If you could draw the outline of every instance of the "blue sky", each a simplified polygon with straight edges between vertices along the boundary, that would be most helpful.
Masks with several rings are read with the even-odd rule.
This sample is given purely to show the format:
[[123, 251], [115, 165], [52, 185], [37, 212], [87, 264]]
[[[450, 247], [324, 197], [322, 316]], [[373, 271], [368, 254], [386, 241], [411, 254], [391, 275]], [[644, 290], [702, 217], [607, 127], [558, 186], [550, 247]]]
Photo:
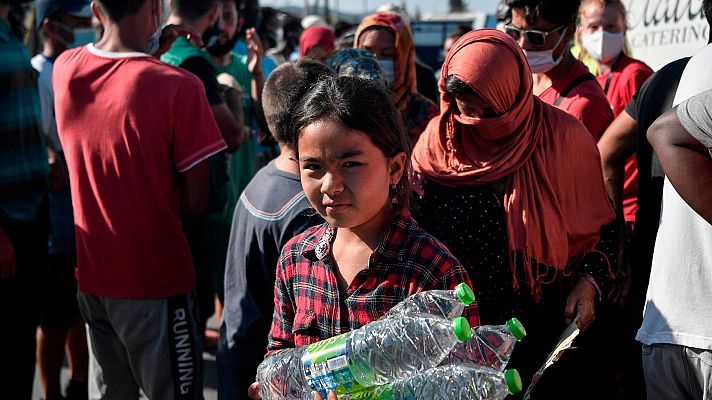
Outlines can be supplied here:
[[[329, 0], [329, 6], [332, 8], [338, 6], [342, 12], [357, 13], [362, 13], [375, 10], [380, 5], [393, 2], [401, 3], [401, 0]], [[446, 0], [402, 0], [405, 4], [408, 12], [412, 15], [418, 7], [422, 13], [446, 13], [450, 3]], [[489, 13], [493, 13], [499, 0], [466, 0], [469, 10], [474, 11], [484, 11]], [[264, 6], [271, 6], [276, 8], [290, 6], [303, 7], [305, 0], [260, 0], [260, 4]], [[309, 0], [309, 4], [313, 4], [315, 0]], [[323, 0], [319, 0], [320, 5], [323, 5]]]

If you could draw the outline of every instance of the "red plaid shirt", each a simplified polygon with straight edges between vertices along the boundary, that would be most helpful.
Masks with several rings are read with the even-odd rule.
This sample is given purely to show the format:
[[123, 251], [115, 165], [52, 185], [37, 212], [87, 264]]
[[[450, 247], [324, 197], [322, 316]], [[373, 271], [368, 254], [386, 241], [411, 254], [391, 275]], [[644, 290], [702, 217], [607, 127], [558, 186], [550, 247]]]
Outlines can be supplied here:
[[[336, 264], [330, 249], [336, 229], [326, 224], [313, 227], [290, 240], [283, 248], [276, 273], [275, 296], [275, 308], [268, 346], [269, 351], [310, 344], [360, 327], [379, 318], [400, 301], [417, 292], [435, 289], [451, 289], [461, 282], [471, 283], [466, 271], [444, 245], [418, 227], [408, 211], [404, 210], [395, 217], [382, 241], [370, 257], [368, 267], [358, 273], [345, 293], [340, 292], [335, 272]], [[474, 303], [465, 310], [465, 315], [473, 326], [480, 324], [477, 308]]]

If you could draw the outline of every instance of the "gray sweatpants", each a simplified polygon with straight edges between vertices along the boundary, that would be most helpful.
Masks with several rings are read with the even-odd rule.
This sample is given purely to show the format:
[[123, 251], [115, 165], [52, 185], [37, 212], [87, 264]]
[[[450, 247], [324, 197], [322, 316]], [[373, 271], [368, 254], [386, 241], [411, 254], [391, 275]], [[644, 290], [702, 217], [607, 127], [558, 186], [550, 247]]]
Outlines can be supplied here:
[[643, 344], [642, 353], [642, 360], [647, 393], [647, 399], [652, 400], [683, 400], [712, 400], [712, 351], [670, 344], [654, 344], [650, 346]]
[[194, 298], [193, 292], [167, 298], [151, 299], [123, 299], [100, 297], [79, 292], [78, 297], [80, 309], [88, 327], [90, 352], [89, 398], [93, 400], [101, 399], [131, 400], [139, 398], [139, 389], [151, 400], [167, 399], [202, 399], [203, 386], [201, 341], [197, 331]]

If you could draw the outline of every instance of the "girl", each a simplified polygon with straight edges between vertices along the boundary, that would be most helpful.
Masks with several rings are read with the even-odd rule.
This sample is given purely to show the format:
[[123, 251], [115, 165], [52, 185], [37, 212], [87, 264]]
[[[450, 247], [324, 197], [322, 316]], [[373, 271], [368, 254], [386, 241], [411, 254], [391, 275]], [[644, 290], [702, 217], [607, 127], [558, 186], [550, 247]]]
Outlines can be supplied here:
[[[460, 282], [469, 282], [469, 278], [461, 265], [440, 242], [419, 228], [409, 211], [410, 186], [405, 172], [409, 167], [409, 147], [402, 122], [384, 86], [376, 81], [347, 76], [320, 81], [302, 101], [293, 120], [293, 128], [297, 135], [298, 159], [304, 191], [312, 206], [327, 221], [322, 225], [311, 228], [289, 241], [283, 249], [277, 269], [275, 292], [275, 311], [268, 344], [268, 351], [305, 345], [349, 331], [379, 318], [398, 302], [419, 291], [434, 289], [450, 289]], [[478, 325], [477, 307], [469, 307], [466, 314], [471, 324]], [[259, 387], [255, 383], [249, 392], [254, 397]]]

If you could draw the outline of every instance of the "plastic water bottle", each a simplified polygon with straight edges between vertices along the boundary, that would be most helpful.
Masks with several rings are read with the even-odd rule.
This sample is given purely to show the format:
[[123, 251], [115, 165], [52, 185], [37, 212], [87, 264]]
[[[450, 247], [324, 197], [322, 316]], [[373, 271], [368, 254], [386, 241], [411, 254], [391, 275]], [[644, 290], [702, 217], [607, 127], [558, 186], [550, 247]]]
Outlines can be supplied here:
[[371, 386], [382, 385], [399, 379], [403, 379], [440, 364], [458, 342], [469, 340], [472, 331], [466, 319], [459, 317], [450, 321], [443, 318], [429, 315], [412, 316], [399, 315], [372, 322], [354, 331], [307, 346], [301, 359], [304, 375], [310, 386], [325, 398], [329, 389], [334, 390], [337, 395], [359, 391]]
[[466, 342], [457, 344], [451, 353], [443, 362], [443, 364], [453, 364], [478, 365], [487, 367], [501, 371], [505, 368], [512, 354], [516, 342], [522, 339], [526, 336], [526, 331], [524, 327], [518, 319], [512, 318], [503, 325], [485, 325], [476, 327], [473, 331], [472, 339]]
[[461, 316], [450, 321], [440, 317], [425, 314], [420, 316], [398, 315], [374, 321], [356, 330], [303, 347], [284, 350], [265, 359], [257, 369], [257, 380], [261, 383], [260, 395], [264, 400], [281, 399], [293, 400], [311, 399], [311, 389], [318, 390], [325, 399], [329, 388], [339, 395], [359, 391], [365, 388], [405, 378], [438, 365], [451, 351], [458, 342], [467, 340], [471, 337], [472, 331], [466, 319]]
[[260, 385], [260, 397], [264, 400], [274, 400], [283, 399], [290, 400], [311, 399], [311, 389], [306, 381], [302, 372], [301, 358], [304, 351], [304, 347], [284, 349], [269, 356], [258, 366], [256, 378]]
[[514, 394], [522, 391], [522, 383], [518, 371], [513, 369], [502, 372], [479, 366], [448, 365], [434, 368], [406, 379], [379, 386], [366, 389], [360, 392], [345, 395], [339, 400], [413, 400], [417, 399], [440, 400], [503, 400], [509, 393]]
[[410, 296], [390, 309], [386, 316], [399, 315], [407, 315], [430, 314], [443, 317], [447, 319], [453, 319], [462, 315], [465, 307], [475, 301], [475, 295], [471, 288], [465, 283], [460, 283], [452, 290], [430, 290], [417, 293]]

